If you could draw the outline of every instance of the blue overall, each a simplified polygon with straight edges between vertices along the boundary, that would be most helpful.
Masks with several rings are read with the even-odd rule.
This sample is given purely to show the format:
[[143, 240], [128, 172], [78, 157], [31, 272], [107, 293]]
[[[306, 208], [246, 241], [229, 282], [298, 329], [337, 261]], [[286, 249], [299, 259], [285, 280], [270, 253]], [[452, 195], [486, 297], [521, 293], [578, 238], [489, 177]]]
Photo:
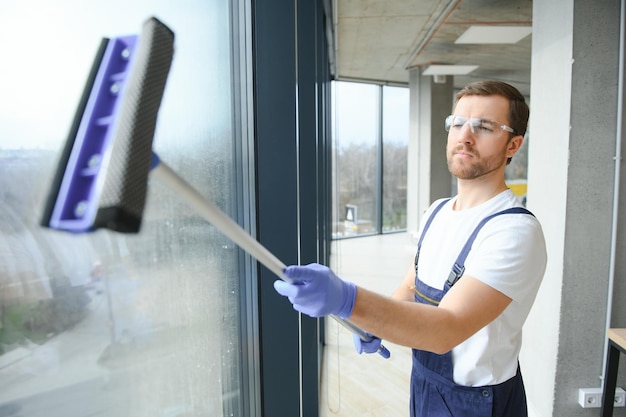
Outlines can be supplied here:
[[[453, 364], [451, 351], [441, 355], [430, 352], [413, 349], [413, 365], [411, 377], [411, 417], [527, 417], [526, 397], [519, 365], [516, 376], [498, 385], [475, 387], [469, 387], [456, 384], [453, 379]], [[419, 278], [417, 269], [419, 254], [424, 237], [435, 216], [448, 200], [445, 200], [436, 207], [425, 225], [419, 240], [415, 262], [416, 275], [415, 282], [415, 301], [436, 306], [447, 292], [464, 273], [464, 263], [478, 232], [487, 221], [498, 215], [510, 213], [518, 213], [533, 214], [524, 208], [516, 207], [496, 213], [482, 220], [469, 238], [458, 257], [446, 282], [443, 290], [436, 289], [425, 284]]]

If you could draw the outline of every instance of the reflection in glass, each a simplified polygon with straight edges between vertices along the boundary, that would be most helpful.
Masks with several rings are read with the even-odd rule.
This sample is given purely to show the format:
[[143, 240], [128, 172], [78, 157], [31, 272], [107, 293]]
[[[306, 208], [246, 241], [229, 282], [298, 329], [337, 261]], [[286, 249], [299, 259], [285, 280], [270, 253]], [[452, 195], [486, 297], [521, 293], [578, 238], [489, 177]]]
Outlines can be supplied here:
[[240, 365], [237, 253], [234, 246], [156, 182], [150, 182], [147, 205], [140, 234], [127, 236], [103, 230], [86, 235], [71, 235], [38, 226], [55, 166], [101, 37], [138, 33], [145, 18], [155, 15], [176, 33], [176, 51], [157, 126], [155, 147], [161, 158], [228, 213], [234, 212], [233, 160], [229, 14], [228, 1], [171, 3], [167, 2], [88, 2], [17, 0], [0, 4], [0, 51], [6, 59], [0, 65], [0, 325], [0, 415], [28, 417], [141, 416], [217, 416], [238, 414]]

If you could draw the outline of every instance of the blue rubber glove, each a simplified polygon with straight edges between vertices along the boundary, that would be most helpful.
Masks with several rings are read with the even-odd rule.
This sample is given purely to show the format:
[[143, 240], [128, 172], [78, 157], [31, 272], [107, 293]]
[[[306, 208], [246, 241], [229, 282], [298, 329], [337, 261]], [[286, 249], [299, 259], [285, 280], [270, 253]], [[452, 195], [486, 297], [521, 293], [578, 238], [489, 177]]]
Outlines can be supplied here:
[[380, 343], [382, 343], [381, 339], [375, 336], [369, 335], [373, 338], [369, 341], [365, 341], [361, 339], [359, 335], [353, 333], [353, 340], [355, 348], [358, 354], [367, 353], [367, 354], [378, 353], [384, 358], [390, 358], [390, 352]]
[[275, 281], [274, 287], [279, 294], [286, 296], [293, 305], [294, 309], [312, 317], [323, 317], [331, 314], [346, 319], [352, 314], [356, 297], [356, 288], [355, 284], [341, 280], [328, 267], [318, 264], [311, 264], [304, 266], [288, 266], [283, 273], [295, 282], [291, 283], [280, 280]]

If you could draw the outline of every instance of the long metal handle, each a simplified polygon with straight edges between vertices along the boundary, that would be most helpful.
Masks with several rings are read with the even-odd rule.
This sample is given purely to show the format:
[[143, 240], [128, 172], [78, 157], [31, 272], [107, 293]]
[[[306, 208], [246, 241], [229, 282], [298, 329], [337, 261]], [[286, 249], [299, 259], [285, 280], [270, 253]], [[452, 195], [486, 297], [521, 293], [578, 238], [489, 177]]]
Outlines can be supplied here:
[[286, 267], [279, 259], [257, 241], [227, 215], [223, 212], [213, 203], [204, 197], [165, 163], [162, 161], [152, 170], [152, 175], [156, 176], [160, 182], [169, 187], [174, 193], [180, 197], [196, 211], [200, 215], [248, 253], [255, 258], [280, 278], [288, 282], [293, 282], [290, 278], [286, 277], [283, 272]]
[[[152, 175], [156, 176], [160, 182], [167, 186], [198, 212], [201, 216], [248, 253], [284, 281], [292, 283], [294, 281], [283, 273], [287, 266], [261, 244], [251, 236], [240, 226], [214, 204], [203, 196], [166, 164], [162, 161], [157, 161], [153, 164]], [[371, 335], [353, 324], [335, 315], [330, 316], [353, 333], [358, 335], [363, 340], [368, 342], [373, 339]], [[381, 345], [380, 353], [387, 350]]]

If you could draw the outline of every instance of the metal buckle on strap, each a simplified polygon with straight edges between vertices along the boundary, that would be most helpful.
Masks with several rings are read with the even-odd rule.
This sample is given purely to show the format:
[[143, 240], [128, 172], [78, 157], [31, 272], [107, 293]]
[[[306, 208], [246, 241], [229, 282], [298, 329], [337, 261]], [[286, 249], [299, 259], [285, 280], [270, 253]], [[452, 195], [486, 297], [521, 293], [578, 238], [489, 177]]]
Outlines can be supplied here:
[[460, 279], [463, 274], [465, 270], [465, 266], [459, 266], [456, 262], [453, 266], [448, 278], [447, 281], [450, 286], [452, 286]]

